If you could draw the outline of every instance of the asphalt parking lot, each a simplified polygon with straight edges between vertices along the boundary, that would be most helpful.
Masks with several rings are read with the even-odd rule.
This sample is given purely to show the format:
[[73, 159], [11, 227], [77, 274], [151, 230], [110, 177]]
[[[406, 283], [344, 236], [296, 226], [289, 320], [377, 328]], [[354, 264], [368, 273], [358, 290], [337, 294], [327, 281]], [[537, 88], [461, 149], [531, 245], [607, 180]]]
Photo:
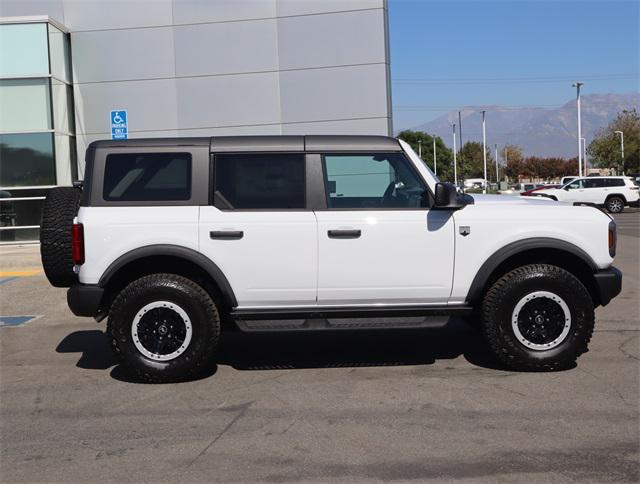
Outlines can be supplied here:
[[74, 317], [66, 307], [65, 290], [50, 287], [41, 271], [37, 246], [0, 247], [0, 353], [1, 481], [6, 482], [106, 482], [371, 481], [392, 480], [492, 482], [639, 482], [639, 427], [640, 337], [639, 300], [640, 211], [629, 211], [617, 216], [619, 231], [617, 266], [624, 272], [623, 293], [607, 307], [597, 309], [597, 325], [590, 349], [572, 370], [546, 374], [505, 372], [487, 353], [476, 332], [457, 319], [444, 326], [415, 330], [304, 333], [283, 335], [228, 333], [223, 336], [221, 353], [206, 378], [186, 383], [167, 385], [136, 384], [114, 364], [100, 325], [91, 319]]

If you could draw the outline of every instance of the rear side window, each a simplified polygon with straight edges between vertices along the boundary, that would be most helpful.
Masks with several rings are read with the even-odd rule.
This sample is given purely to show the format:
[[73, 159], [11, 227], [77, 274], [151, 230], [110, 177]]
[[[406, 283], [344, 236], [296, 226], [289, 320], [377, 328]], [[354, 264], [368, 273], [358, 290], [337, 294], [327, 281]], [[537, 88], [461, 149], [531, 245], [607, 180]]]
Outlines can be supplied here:
[[606, 186], [611, 187], [616, 187], [625, 186], [624, 179], [617, 179], [611, 178], [613, 179], [606, 179]]
[[245, 210], [258, 209], [305, 209], [305, 166], [303, 154], [219, 154], [215, 156], [214, 191], [214, 205], [219, 208], [228, 210], [237, 209]]
[[596, 178], [591, 178], [590, 180], [589, 178], [584, 181], [584, 187], [587, 188], [601, 188], [605, 186], [605, 180]]
[[106, 157], [103, 190], [103, 198], [107, 201], [172, 201], [189, 200], [191, 196], [191, 178], [192, 162], [190, 153], [132, 153], [128, 154], [111, 154]]

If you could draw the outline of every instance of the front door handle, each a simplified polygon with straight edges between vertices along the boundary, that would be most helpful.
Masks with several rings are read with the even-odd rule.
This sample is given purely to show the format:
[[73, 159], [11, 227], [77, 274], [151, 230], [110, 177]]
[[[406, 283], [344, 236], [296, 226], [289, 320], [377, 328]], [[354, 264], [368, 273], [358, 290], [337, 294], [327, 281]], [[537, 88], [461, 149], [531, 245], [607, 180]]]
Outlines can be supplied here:
[[210, 238], [217, 240], [233, 240], [242, 239], [244, 234], [243, 231], [227, 231], [221, 230], [223, 231], [210, 231]]
[[359, 238], [361, 235], [361, 230], [357, 229], [348, 229], [344, 230], [328, 230], [328, 238]]

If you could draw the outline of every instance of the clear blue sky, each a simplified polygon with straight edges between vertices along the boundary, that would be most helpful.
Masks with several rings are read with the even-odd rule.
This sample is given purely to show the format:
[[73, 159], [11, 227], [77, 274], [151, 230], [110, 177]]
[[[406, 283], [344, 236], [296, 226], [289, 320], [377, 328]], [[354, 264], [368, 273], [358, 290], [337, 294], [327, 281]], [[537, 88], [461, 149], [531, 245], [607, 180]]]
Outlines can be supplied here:
[[481, 1], [430, 1], [389, 0], [389, 14], [394, 130], [416, 126], [464, 105], [561, 105], [576, 95], [570, 79], [584, 80], [583, 93], [638, 92], [640, 1], [563, 1]]

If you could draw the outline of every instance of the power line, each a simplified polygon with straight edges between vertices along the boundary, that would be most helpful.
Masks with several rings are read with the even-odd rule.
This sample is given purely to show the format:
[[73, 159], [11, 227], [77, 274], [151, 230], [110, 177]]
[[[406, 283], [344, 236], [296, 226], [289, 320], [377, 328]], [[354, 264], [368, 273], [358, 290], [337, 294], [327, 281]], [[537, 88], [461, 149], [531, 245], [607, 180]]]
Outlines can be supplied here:
[[451, 83], [462, 84], [501, 84], [538, 83], [543, 83], [566, 82], [579, 78], [595, 82], [599, 81], [620, 80], [635, 80], [639, 79], [638, 74], [619, 74], [603, 75], [581, 76], [545, 77], [526, 77], [504, 78], [393, 78], [392, 81], [398, 83], [435, 84]]

